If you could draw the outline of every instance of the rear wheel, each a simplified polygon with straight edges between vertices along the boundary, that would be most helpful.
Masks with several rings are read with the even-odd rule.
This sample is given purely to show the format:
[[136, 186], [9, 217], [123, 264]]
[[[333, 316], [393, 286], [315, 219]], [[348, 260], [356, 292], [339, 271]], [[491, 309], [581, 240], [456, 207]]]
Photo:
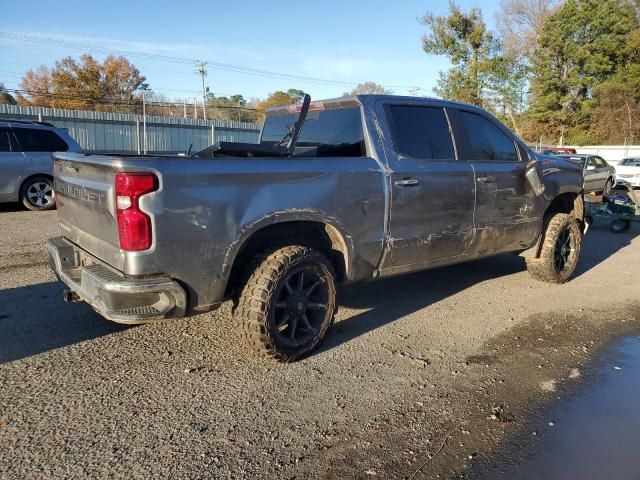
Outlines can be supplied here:
[[26, 180], [21, 189], [21, 200], [24, 206], [30, 210], [39, 211], [49, 210], [55, 207], [55, 196], [51, 179], [44, 176], [35, 176]]
[[564, 283], [570, 279], [574, 272], [578, 262], [580, 252], [582, 236], [578, 223], [573, 215], [558, 213], [548, 219], [543, 235], [540, 257], [526, 261], [528, 270], [533, 277], [542, 281], [559, 284]]
[[264, 256], [244, 287], [235, 313], [237, 322], [245, 339], [256, 353], [284, 362], [294, 361], [306, 355], [318, 346], [332, 322], [336, 307], [334, 274], [330, 263], [322, 254], [310, 248], [301, 246], [287, 246]]

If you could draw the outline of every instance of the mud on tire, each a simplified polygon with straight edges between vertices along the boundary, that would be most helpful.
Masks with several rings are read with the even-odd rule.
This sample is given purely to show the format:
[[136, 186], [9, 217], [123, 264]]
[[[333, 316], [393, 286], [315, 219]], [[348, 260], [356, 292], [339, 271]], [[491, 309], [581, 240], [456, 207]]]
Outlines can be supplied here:
[[565, 283], [572, 277], [578, 262], [581, 248], [582, 234], [578, 222], [572, 215], [561, 213], [556, 213], [547, 220], [543, 234], [542, 243], [539, 258], [527, 259], [527, 269], [534, 278], [545, 282], [559, 284]]
[[245, 340], [257, 354], [283, 362], [295, 361], [310, 353], [318, 346], [332, 322], [336, 310], [334, 273], [331, 264], [322, 254], [311, 248], [302, 246], [287, 246], [262, 256], [243, 289], [235, 313], [236, 324]]

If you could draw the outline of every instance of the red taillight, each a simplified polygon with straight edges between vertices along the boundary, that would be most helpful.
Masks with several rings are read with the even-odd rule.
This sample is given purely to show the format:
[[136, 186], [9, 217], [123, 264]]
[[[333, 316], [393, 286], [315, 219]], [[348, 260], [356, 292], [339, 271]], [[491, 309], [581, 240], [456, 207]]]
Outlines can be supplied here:
[[158, 187], [157, 177], [150, 173], [137, 173], [121, 172], [116, 174], [115, 182], [116, 209], [120, 247], [126, 251], [140, 251], [150, 249], [152, 242], [152, 227], [150, 217], [139, 209], [139, 196], [155, 191]]

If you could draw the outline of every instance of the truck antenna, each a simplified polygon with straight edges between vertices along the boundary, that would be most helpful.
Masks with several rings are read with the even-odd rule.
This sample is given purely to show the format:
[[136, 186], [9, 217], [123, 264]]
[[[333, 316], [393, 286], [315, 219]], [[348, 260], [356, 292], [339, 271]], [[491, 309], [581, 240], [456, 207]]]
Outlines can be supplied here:
[[289, 140], [286, 146], [286, 149], [289, 155], [293, 154], [300, 133], [308, 112], [310, 106], [311, 98], [309, 94], [304, 94], [303, 100], [300, 112], [296, 121], [292, 129]]

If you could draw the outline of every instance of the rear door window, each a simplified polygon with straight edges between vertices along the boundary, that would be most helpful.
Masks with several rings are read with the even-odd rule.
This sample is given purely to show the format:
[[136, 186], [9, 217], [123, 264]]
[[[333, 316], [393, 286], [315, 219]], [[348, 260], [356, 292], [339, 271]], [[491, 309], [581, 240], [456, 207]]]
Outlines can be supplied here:
[[[295, 156], [326, 157], [358, 157], [366, 155], [360, 107], [337, 108], [324, 110], [309, 110], [297, 143]], [[260, 143], [269, 143], [280, 142], [295, 122], [298, 116], [297, 114], [287, 114], [271, 115], [266, 118]]]
[[607, 164], [602, 158], [598, 157], [594, 157], [596, 164], [597, 167], [600, 168], [605, 168], [608, 166]]
[[443, 108], [421, 106], [415, 105], [388, 105], [387, 114], [392, 133], [395, 150], [399, 153], [413, 158], [429, 160], [442, 160], [455, 159], [455, 152], [448, 122]]
[[9, 140], [9, 129], [5, 128], [0, 128], [0, 152], [10, 152], [11, 150], [11, 144]]
[[69, 147], [55, 132], [49, 130], [24, 128], [14, 128], [14, 132], [20, 145], [20, 150], [26, 152], [46, 152], [67, 151]]
[[460, 111], [460, 120], [468, 141], [467, 151], [464, 156], [471, 160], [508, 161], [514, 162], [518, 161], [514, 139], [511, 138], [499, 128], [481, 115], [466, 111]]

